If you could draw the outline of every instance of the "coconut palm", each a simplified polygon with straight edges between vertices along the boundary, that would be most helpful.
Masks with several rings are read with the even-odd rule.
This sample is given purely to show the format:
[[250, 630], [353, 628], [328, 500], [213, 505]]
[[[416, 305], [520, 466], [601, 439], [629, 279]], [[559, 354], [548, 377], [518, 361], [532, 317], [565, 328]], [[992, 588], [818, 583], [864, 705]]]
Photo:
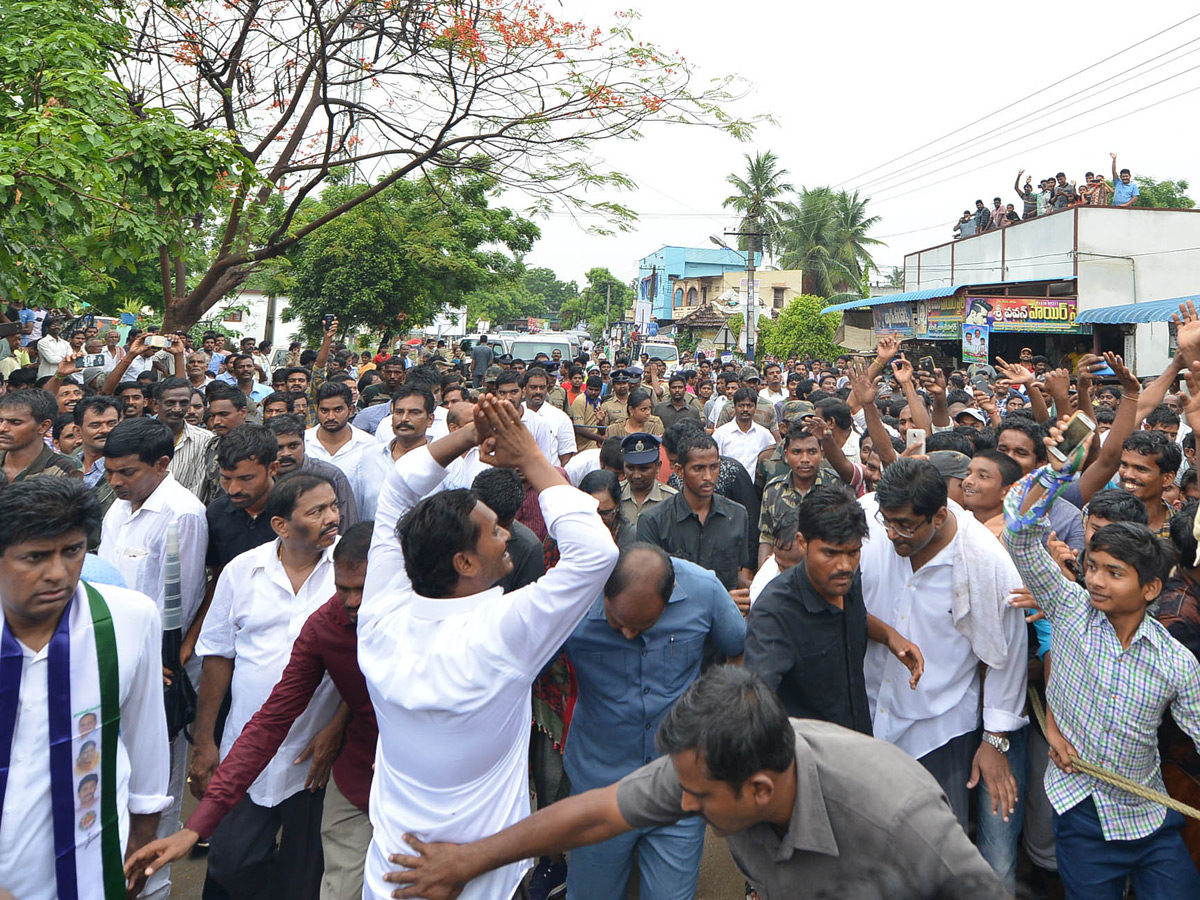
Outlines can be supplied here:
[[833, 195], [833, 208], [837, 238], [837, 257], [853, 277], [855, 283], [862, 282], [864, 273], [875, 266], [868, 247], [883, 245], [883, 241], [867, 237], [867, 232], [881, 221], [879, 217], [866, 215], [869, 198], [861, 198], [857, 190], [852, 193], [840, 190]]
[[747, 173], [745, 178], [735, 174], [728, 175], [726, 181], [737, 191], [722, 202], [724, 207], [733, 209], [742, 216], [738, 231], [746, 232], [761, 232], [763, 236], [756, 240], [752, 248], [749, 236], [739, 237], [738, 246], [742, 250], [757, 249], [772, 257], [777, 249], [777, 237], [781, 224], [784, 198], [795, 190], [791, 184], [783, 180], [789, 174], [787, 170], [778, 168], [778, 159], [770, 150], [755, 155], [745, 154]]
[[783, 204], [781, 229], [778, 239], [781, 265], [785, 268], [800, 268], [803, 273], [803, 293], [829, 298], [836, 293], [859, 292], [864, 272], [873, 267], [874, 263], [868, 248], [883, 243], [865, 234], [880, 220], [866, 214], [867, 201], [856, 192], [850, 194], [827, 187], [801, 188], [797, 203]]

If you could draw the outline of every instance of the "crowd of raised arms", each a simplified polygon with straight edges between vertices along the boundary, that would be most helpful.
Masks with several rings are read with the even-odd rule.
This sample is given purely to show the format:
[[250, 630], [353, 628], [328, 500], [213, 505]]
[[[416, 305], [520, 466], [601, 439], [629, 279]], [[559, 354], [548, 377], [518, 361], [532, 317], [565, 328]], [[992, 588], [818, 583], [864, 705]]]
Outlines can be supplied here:
[[1056, 367], [1030, 350], [968, 371], [908, 357], [896, 337], [883, 335], [874, 354], [734, 362], [729, 355], [683, 354], [668, 371], [653, 342], [513, 358], [497, 340], [386, 340], [375, 352], [351, 353], [331, 316], [316, 348], [228, 340], [222, 335], [107, 330], [47, 311], [12, 308], [0, 368], [0, 894], [26, 900], [170, 896], [173, 861], [207, 847], [204, 898], [620, 900], [635, 882], [643, 900], [694, 898], [708, 829], [725, 839], [749, 898], [1124, 898], [1200, 898], [1200, 589], [1195, 428], [1200, 428], [1200, 319], [1189, 304], [1177, 316], [1178, 354], [1165, 373], [1138, 379], [1118, 356], [1079, 346]]

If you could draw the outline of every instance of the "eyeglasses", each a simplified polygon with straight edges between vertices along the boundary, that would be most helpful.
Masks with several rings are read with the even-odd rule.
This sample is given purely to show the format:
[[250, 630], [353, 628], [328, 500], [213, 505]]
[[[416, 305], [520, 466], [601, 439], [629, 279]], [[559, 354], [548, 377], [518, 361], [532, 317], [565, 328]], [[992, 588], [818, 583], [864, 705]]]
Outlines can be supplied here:
[[608, 510], [598, 510], [598, 513], [601, 518], [606, 521], [614, 519], [619, 515], [620, 511], [619, 507], [615, 507]]
[[926, 524], [932, 521], [932, 517], [925, 517], [922, 522], [914, 526], [906, 528], [887, 520], [883, 515], [882, 510], [877, 510], [875, 514], [875, 520], [888, 531], [893, 533], [902, 538], [912, 538]]

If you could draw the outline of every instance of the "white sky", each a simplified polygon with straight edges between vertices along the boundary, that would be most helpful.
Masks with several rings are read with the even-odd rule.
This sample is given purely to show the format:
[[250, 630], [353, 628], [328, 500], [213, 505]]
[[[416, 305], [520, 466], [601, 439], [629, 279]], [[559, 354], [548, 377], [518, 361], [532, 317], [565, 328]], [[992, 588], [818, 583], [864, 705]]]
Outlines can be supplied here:
[[[1110, 171], [1109, 151], [1118, 152], [1120, 166], [1158, 178], [1186, 178], [1194, 184], [1191, 195], [1200, 201], [1200, 165], [1194, 144], [1200, 100], [1200, 9], [1185, 3], [1154, 0], [1135, 5], [1097, 0], [1014, 0], [1001, 4], [921, 0], [913, 5], [888, 2], [782, 3], [770, 0], [744, 6], [707, 0], [641, 0], [637, 33], [698, 63], [700, 79], [735, 72], [752, 84], [737, 109], [744, 114], [768, 113], [777, 119], [744, 144], [713, 130], [672, 126], [651, 127], [642, 141], [610, 143], [596, 148], [603, 157], [639, 182], [639, 190], [614, 197], [642, 215], [633, 232], [612, 237], [591, 236], [563, 213], [539, 222], [543, 235], [526, 261], [583, 284], [586, 269], [604, 265], [626, 281], [636, 275], [636, 261], [663, 245], [709, 246], [708, 235], [736, 228], [736, 217], [722, 210], [727, 173], [744, 171], [743, 153], [773, 150], [795, 185], [857, 187], [871, 199], [869, 210], [883, 218], [872, 234], [887, 241], [874, 254], [881, 270], [901, 264], [905, 253], [948, 241], [953, 221], [977, 199], [1017, 202], [1011, 186], [1020, 167], [1039, 180], [1060, 170], [1082, 184], [1085, 171]], [[550, 0], [548, 10], [605, 27], [609, 24], [594, 2], [564, 0], [561, 11]], [[1165, 29], [1165, 33], [1073, 78], [1073, 74]], [[938, 143], [889, 165], [884, 164], [931, 141]], [[1142, 108], [1193, 88], [1198, 90], [1150, 109]], [[969, 124], [1015, 101], [1022, 102], [975, 125]], [[949, 150], [936, 160], [919, 160]]]

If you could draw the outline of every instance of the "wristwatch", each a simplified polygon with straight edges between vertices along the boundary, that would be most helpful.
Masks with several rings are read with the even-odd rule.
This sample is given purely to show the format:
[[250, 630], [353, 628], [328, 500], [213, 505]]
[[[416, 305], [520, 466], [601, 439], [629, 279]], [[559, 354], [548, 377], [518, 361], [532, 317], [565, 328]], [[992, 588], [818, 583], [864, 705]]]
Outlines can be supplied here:
[[1001, 753], [1007, 753], [1010, 746], [1010, 742], [1008, 738], [985, 731], [982, 734], [982, 739]]

